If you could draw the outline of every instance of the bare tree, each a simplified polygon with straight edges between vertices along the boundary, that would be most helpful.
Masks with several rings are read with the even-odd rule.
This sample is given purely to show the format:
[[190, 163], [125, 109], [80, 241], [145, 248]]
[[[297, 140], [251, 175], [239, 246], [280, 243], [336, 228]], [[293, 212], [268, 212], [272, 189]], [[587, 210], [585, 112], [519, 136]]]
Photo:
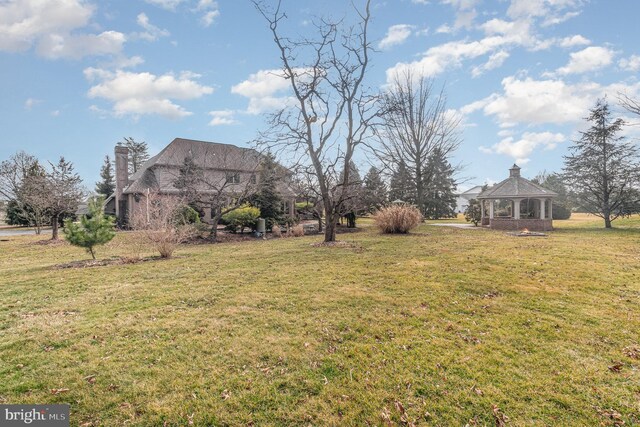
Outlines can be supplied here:
[[257, 187], [257, 180], [256, 173], [260, 163], [260, 155], [257, 151], [219, 144], [198, 153], [198, 161], [191, 156], [185, 157], [184, 162], [173, 184], [187, 203], [195, 206], [200, 210], [211, 209], [211, 239], [216, 241], [218, 224], [223, 216], [245, 204], [255, 192]]
[[30, 224], [34, 225], [36, 234], [40, 236], [42, 228], [50, 218], [49, 211], [51, 199], [50, 198], [50, 184], [48, 179], [46, 170], [36, 161], [31, 166], [24, 177], [18, 190], [16, 199], [21, 203], [23, 212], [28, 216]]
[[48, 203], [48, 211], [51, 219], [52, 231], [52, 240], [58, 240], [59, 222], [64, 215], [74, 214], [81, 200], [84, 195], [84, 191], [81, 185], [81, 178], [74, 170], [73, 165], [61, 156], [57, 164], [50, 163], [51, 171], [47, 173], [45, 183], [46, 193], [45, 198]]
[[410, 192], [416, 199], [412, 200], [425, 215], [426, 200], [434, 171], [427, 167], [435, 153], [447, 159], [460, 145], [459, 123], [460, 119], [452, 116], [446, 109], [446, 97], [443, 90], [435, 92], [432, 81], [423, 77], [417, 77], [407, 71], [396, 76], [390, 88], [383, 96], [383, 114], [384, 122], [378, 133], [380, 145], [374, 150], [381, 161], [389, 167], [392, 173], [400, 173], [396, 168], [401, 167], [407, 176], [411, 186]]
[[28, 223], [36, 227], [36, 233], [39, 234], [44, 219], [44, 215], [38, 215], [28, 206], [26, 197], [29, 193], [24, 191], [24, 184], [26, 179], [33, 174], [43, 174], [44, 172], [37, 159], [33, 156], [23, 151], [20, 151], [13, 155], [7, 160], [0, 162], [0, 197], [15, 203], [16, 208], [20, 216]]
[[129, 221], [131, 228], [138, 233], [157, 250], [162, 258], [170, 258], [178, 246], [194, 234], [194, 226], [182, 224], [178, 221], [180, 212], [185, 207], [185, 200], [178, 196], [170, 196], [154, 191], [145, 195], [146, 199], [145, 203], [137, 205], [131, 214]]
[[322, 19], [314, 23], [317, 35], [315, 39], [294, 39], [284, 34], [280, 25], [287, 19], [279, 0], [275, 8], [269, 8], [264, 1], [252, 0], [256, 8], [267, 22], [277, 49], [283, 77], [289, 82], [294, 102], [269, 116], [270, 128], [261, 134], [258, 142], [277, 152], [283, 150], [297, 155], [296, 161], [309, 166], [316, 179], [326, 218], [324, 241], [335, 241], [336, 224], [342, 214], [349, 181], [349, 165], [358, 146], [364, 143], [368, 137], [377, 106], [374, 97], [368, 96], [364, 88], [364, 82], [370, 63], [371, 44], [368, 38], [368, 28], [370, 20], [370, 0], [366, 0], [363, 11], [354, 7], [358, 22], [351, 26]]

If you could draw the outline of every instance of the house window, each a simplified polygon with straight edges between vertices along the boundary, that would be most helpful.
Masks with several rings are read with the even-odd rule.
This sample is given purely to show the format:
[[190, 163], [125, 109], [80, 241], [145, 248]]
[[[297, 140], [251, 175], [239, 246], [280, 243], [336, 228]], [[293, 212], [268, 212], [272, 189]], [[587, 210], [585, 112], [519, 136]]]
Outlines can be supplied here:
[[240, 183], [240, 174], [236, 172], [227, 172], [226, 177], [226, 182], [229, 183], [236, 184]]

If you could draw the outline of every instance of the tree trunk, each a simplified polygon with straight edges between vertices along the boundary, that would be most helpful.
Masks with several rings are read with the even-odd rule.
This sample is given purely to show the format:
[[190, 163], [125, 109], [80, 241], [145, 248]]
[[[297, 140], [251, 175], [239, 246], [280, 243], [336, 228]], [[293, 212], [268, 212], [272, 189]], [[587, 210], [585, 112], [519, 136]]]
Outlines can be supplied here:
[[52, 219], [52, 236], [51, 240], [58, 240], [58, 225], [59, 221], [58, 220], [59, 215], [55, 215]]
[[324, 242], [334, 242], [336, 239], [336, 226], [337, 222], [335, 216], [336, 215], [327, 215], [326, 219], [325, 230], [325, 235]]
[[210, 238], [213, 242], [217, 242], [217, 230], [219, 222], [221, 218], [221, 217], [217, 215], [213, 217], [212, 218], [212, 226], [210, 234]]
[[94, 247], [89, 247], [89, 251], [91, 255], [93, 260], [95, 260], [96, 259], [95, 254], [93, 248]]
[[605, 219], [604, 217], [605, 223], [605, 228], [612, 228], [612, 223], [610, 217], [610, 215], [605, 215]]

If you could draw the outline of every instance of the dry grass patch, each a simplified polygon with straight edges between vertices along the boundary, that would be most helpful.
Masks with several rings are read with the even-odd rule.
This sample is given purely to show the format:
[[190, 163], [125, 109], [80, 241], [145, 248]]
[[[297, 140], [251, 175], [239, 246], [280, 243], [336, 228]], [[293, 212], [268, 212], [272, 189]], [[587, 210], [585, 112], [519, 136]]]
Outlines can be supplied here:
[[[325, 250], [312, 246], [321, 236], [180, 247], [178, 257], [161, 262], [109, 265], [99, 268], [51, 270], [51, 266], [85, 257], [81, 249], [68, 246], [34, 246], [34, 236], [16, 237], [1, 244], [0, 271], [0, 401], [7, 403], [71, 403], [72, 425], [309, 425], [412, 425], [620, 425], [640, 424], [638, 401], [640, 364], [636, 352], [640, 338], [640, 269], [639, 254], [640, 222], [637, 218], [616, 221], [617, 230], [602, 230], [593, 222], [563, 223], [545, 239], [522, 239], [491, 231], [484, 232], [425, 226], [406, 236], [380, 235], [373, 227], [349, 236], [349, 243], [364, 249], [360, 252], [348, 247]], [[122, 232], [105, 250], [105, 257], [120, 257], [130, 235]], [[154, 250], [143, 246], [141, 256], [150, 256]]]

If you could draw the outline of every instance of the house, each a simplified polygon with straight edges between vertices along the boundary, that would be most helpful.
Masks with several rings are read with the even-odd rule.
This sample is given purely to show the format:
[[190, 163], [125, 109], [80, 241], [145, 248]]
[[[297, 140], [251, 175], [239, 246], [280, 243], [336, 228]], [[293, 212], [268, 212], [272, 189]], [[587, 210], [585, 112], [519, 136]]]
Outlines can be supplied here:
[[[183, 191], [175, 186], [176, 181], [180, 176], [180, 170], [185, 164], [185, 159], [189, 158], [203, 172], [196, 188], [199, 194], [218, 203], [221, 196], [225, 199], [222, 203], [230, 203], [233, 199], [249, 192], [258, 184], [258, 171], [263, 155], [253, 149], [238, 147], [233, 145], [179, 138], [176, 138], [161, 151], [143, 164], [141, 168], [132, 175], [128, 175], [129, 155], [128, 148], [121, 145], [115, 146], [115, 170], [116, 192], [105, 201], [105, 212], [115, 215], [121, 224], [127, 223], [130, 213], [140, 209], [144, 209], [147, 202], [146, 196], [151, 192], [166, 196], [179, 196]], [[292, 216], [295, 212], [295, 193], [287, 183], [290, 172], [282, 168], [285, 178], [277, 188], [286, 204], [286, 211]], [[203, 222], [211, 222], [212, 205], [203, 207], [204, 214]]]
[[548, 231], [553, 229], [552, 203], [557, 194], [520, 176], [520, 168], [515, 164], [509, 169], [510, 173], [508, 178], [482, 192], [476, 198], [481, 201], [481, 224], [493, 229], [506, 230], [518, 230], [527, 229], [531, 231]]
[[477, 198], [477, 197], [482, 191], [482, 186], [478, 185], [469, 189], [464, 192], [456, 194], [456, 212], [463, 213], [469, 205], [470, 201]]

